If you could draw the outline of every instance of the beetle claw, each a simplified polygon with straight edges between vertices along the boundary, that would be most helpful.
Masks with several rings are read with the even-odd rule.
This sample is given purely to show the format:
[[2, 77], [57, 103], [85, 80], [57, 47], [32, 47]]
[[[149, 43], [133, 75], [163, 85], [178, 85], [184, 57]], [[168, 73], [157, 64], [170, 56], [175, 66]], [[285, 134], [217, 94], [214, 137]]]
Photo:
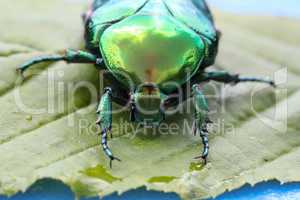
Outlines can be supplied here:
[[112, 156], [111, 158], [110, 156], [110, 167], [112, 170], [112, 162], [113, 160], [117, 160], [117, 161], [121, 162], [121, 159], [120, 159], [116, 157]]
[[192, 128], [193, 135], [196, 136], [197, 134], [197, 130], [198, 132], [196, 125], [196, 121], [194, 120]]
[[205, 121], [207, 124], [212, 124], [213, 122], [213, 121], [209, 119], [211, 118], [206, 118]]
[[277, 88], [277, 86], [274, 81], [271, 81], [270, 84], [273, 88]]
[[207, 156], [198, 156], [193, 158], [196, 160], [197, 160], [201, 159], [202, 160], [204, 165], [208, 164], [207, 163]]
[[109, 129], [111, 139], [113, 139], [113, 134], [111, 126]]
[[201, 139], [202, 139], [203, 149], [202, 155], [200, 156], [195, 157], [194, 159], [202, 159], [205, 166], [207, 163], [207, 159], [209, 151], [208, 136], [208, 129], [207, 125], [210, 123], [214, 123], [207, 117], [205, 120], [204, 124], [201, 125], [201, 127], [197, 127], [197, 123], [195, 120], [193, 123], [193, 128], [192, 130], [195, 136], [199, 131], [200, 135]]
[[25, 79], [24, 72], [21, 68], [17, 68], [16, 71], [19, 75], [20, 76], [22, 81], [26, 80]]

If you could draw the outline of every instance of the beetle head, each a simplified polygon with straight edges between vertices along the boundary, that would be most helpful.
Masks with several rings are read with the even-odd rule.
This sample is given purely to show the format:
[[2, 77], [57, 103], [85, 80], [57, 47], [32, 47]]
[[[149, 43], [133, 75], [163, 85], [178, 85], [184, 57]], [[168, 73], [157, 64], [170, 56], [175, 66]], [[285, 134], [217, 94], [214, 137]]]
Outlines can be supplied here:
[[165, 97], [165, 95], [161, 93], [158, 87], [153, 84], [149, 83], [145, 83], [138, 87], [131, 97], [132, 105], [132, 115], [134, 116], [133, 121], [142, 123], [146, 125], [159, 125], [159, 124], [164, 118], [163, 104]]

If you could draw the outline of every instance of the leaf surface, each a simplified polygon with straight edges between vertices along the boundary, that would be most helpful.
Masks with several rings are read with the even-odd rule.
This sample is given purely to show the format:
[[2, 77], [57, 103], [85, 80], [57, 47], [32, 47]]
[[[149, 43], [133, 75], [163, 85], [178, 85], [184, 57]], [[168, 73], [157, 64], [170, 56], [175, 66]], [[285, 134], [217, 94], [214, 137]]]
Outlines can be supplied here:
[[[82, 81], [90, 83], [98, 90], [100, 81], [95, 68], [89, 65], [68, 65], [62, 62], [53, 64], [47, 63], [39, 65], [26, 73], [26, 79], [22, 86], [15, 86], [19, 76], [15, 73], [16, 67], [33, 56], [62, 50], [66, 48], [79, 48], [83, 46], [83, 31], [80, 15], [86, 7], [81, 1], [46, 1], [21, 0], [16, 3], [8, 0], [4, 0], [0, 2], [1, 15], [0, 22], [5, 28], [0, 30], [0, 146], [0, 193], [9, 195], [25, 190], [36, 181], [45, 178], [58, 179], [69, 185], [78, 196], [107, 195], [117, 191], [122, 192], [143, 186], [149, 189], [178, 193], [182, 198], [188, 199], [215, 196], [248, 183], [254, 184], [263, 181], [277, 179], [283, 182], [300, 181], [300, 99], [299, 41], [296, 36], [300, 35], [299, 22], [294, 20], [265, 17], [258, 18], [220, 13], [216, 13], [217, 24], [223, 33], [219, 54], [215, 68], [246, 75], [268, 76], [283, 81], [282, 73], [275, 73], [284, 66], [288, 68], [287, 76], [288, 82], [282, 83], [276, 91], [268, 87], [260, 90], [258, 84], [242, 84], [235, 86], [228, 86], [219, 93], [217, 98], [210, 98], [211, 117], [217, 125], [210, 135], [210, 151], [209, 162], [205, 167], [191, 159], [202, 152], [201, 139], [190, 134], [189, 126], [192, 120], [192, 114], [180, 113], [167, 118], [167, 123], [174, 126], [174, 134], [148, 134], [139, 133], [135, 135], [128, 124], [129, 130], [119, 129], [129, 119], [127, 111], [113, 116], [115, 137], [108, 142], [116, 155], [122, 159], [121, 163], [114, 163], [113, 169], [109, 169], [107, 160], [102, 153], [99, 136], [95, 132], [95, 113], [97, 98], [91, 98], [87, 90], [80, 88], [73, 92], [72, 88]], [[205, 90], [205, 94], [211, 94], [211, 88], [209, 84]], [[283, 24], [286, 31], [278, 32]], [[48, 82], [50, 75], [55, 82]], [[40, 111], [32, 114], [32, 109]], [[276, 116], [276, 120], [269, 121]]]

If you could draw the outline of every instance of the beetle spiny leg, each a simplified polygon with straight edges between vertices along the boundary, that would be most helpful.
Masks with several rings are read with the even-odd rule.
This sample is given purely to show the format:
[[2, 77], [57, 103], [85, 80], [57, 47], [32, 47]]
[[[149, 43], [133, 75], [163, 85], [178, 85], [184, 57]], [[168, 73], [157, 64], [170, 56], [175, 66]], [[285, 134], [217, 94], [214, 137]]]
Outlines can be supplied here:
[[238, 80], [237, 78], [236, 83], [243, 82], [257, 82], [264, 83], [268, 84], [273, 87], [276, 88], [276, 85], [274, 81], [269, 79], [262, 78], [250, 77], [238, 77]]
[[19, 67], [17, 69], [18, 73], [19, 71], [22, 77], [24, 73], [28, 68], [29, 68], [34, 65], [44, 62], [52, 62], [56, 61], [65, 60], [65, 56], [63, 55], [45, 55], [41, 56], [35, 57], [26, 62]]
[[198, 156], [193, 159], [203, 159], [205, 166], [207, 163], [207, 159], [209, 152], [208, 134], [207, 126], [207, 122], [211, 122], [208, 118], [204, 121], [206, 121], [205, 124], [203, 124], [201, 128], [196, 128], [196, 130], [200, 132], [200, 136], [202, 140], [203, 147], [203, 151], [201, 156]]
[[237, 84], [243, 82], [253, 82], [264, 83], [268, 84], [273, 87], [276, 87], [276, 85], [274, 81], [270, 79], [266, 78], [255, 77], [241, 76], [238, 74], [231, 74], [225, 71], [217, 71], [213, 72], [205, 72], [204, 75], [205, 76], [207, 81], [209, 81], [211, 80], [226, 83]]
[[208, 116], [209, 110], [207, 102], [205, 96], [201, 91], [200, 85], [196, 84], [192, 87], [194, 97], [195, 107], [195, 120], [193, 124], [193, 133], [196, 134], [199, 132], [202, 140], [203, 148], [202, 155], [197, 157], [195, 157], [195, 159], [199, 159], [199, 158], [203, 159], [205, 165], [207, 163], [207, 159], [209, 151], [208, 136], [208, 132], [207, 125], [212, 122], [209, 118]]
[[130, 100], [130, 121], [133, 122], [136, 120], [135, 115], [136, 107], [133, 95], [131, 93]]
[[96, 120], [97, 125], [101, 128], [101, 143], [103, 150], [105, 154], [110, 160], [110, 167], [112, 167], [112, 161], [114, 160], [121, 161], [120, 159], [114, 156], [112, 152], [107, 143], [108, 136], [109, 132], [112, 138], [112, 89], [108, 87], [104, 89], [104, 93], [102, 96], [100, 101], [96, 112], [98, 117], [97, 122]]
[[102, 138], [101, 142], [103, 150], [108, 158], [110, 159], [110, 168], [112, 168], [112, 161], [114, 160], [121, 161], [120, 159], [114, 156], [113, 155], [110, 149], [107, 144], [107, 136], [108, 130], [106, 129], [104, 129], [101, 134], [102, 136]]

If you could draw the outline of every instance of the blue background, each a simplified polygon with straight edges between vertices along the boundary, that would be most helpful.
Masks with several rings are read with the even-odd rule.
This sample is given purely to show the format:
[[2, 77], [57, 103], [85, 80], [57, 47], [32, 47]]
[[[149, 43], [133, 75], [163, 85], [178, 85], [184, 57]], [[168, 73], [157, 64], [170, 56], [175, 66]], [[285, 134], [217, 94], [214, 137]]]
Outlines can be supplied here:
[[[300, 18], [300, 0], [219, 0], [208, 0], [209, 4], [219, 9], [236, 13], [240, 13], [283, 16]], [[300, 200], [300, 183], [293, 183], [282, 185], [275, 181], [272, 181], [258, 184], [254, 187], [247, 185], [235, 191], [225, 193], [215, 200], [296, 200]], [[35, 184], [24, 194], [18, 194], [10, 198], [0, 196], [0, 200], [58, 200], [74, 200], [74, 195], [68, 187], [62, 183], [54, 180], [47, 179], [39, 181]], [[120, 198], [116, 193], [108, 197], [104, 198], [104, 200], [148, 200], [152, 199], [169, 200], [177, 200], [181, 199], [174, 193], [165, 193], [150, 191], [146, 191], [145, 187], [125, 193]], [[95, 200], [99, 198], [90, 198], [82, 200]]]
[[[281, 185], [275, 181], [269, 181], [271, 182], [262, 183], [258, 184], [254, 187], [247, 185], [237, 190], [223, 194], [215, 200], [284, 200], [300, 200], [300, 183], [292, 183]], [[18, 194], [10, 198], [0, 196], [0, 200], [59, 200], [74, 200], [75, 196], [68, 187], [61, 182], [49, 179], [39, 181], [35, 184], [24, 194]], [[105, 197], [104, 200], [151, 200], [155, 199], [164, 200], [181, 200], [176, 194], [172, 193], [164, 193], [152, 191], [146, 191], [145, 187], [136, 190], [130, 191], [125, 193], [121, 196], [114, 194], [108, 197]], [[84, 198], [81, 200], [97, 200], [100, 198]]]

